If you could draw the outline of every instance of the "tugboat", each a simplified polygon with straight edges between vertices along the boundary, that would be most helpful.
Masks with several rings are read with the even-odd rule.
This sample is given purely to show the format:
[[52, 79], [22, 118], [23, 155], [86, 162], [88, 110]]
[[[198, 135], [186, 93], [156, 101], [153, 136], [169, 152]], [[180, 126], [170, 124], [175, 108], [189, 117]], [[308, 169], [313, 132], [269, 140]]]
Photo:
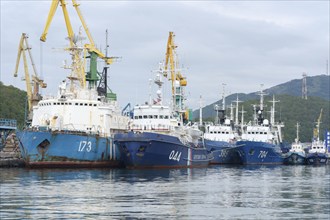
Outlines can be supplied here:
[[[231, 110], [230, 119], [226, 117], [225, 96], [223, 91], [222, 104], [222, 109], [219, 105], [215, 105], [214, 108], [217, 114], [215, 124], [210, 124], [205, 126], [204, 141], [205, 147], [213, 154], [213, 158], [210, 162], [210, 164], [231, 164], [236, 162], [234, 159], [236, 154], [233, 154], [232, 147], [234, 147], [236, 141], [237, 135], [234, 123], [233, 122], [233, 107], [231, 104]], [[238, 114], [238, 106], [236, 108]], [[239, 104], [237, 100], [237, 105]]]
[[[187, 120], [187, 114], [184, 108], [184, 94], [183, 87], [187, 84], [186, 80], [176, 68], [175, 54], [174, 34], [170, 31], [168, 40], [166, 57], [165, 70], [161, 67], [154, 81], [158, 86], [157, 99], [151, 101], [151, 94], [149, 102], [143, 105], [134, 107], [133, 112], [133, 118], [130, 125], [130, 132], [123, 134], [115, 134], [115, 145], [119, 147], [124, 165], [128, 168], [171, 168], [208, 166], [209, 162], [209, 155], [206, 148], [198, 144], [202, 134], [197, 125], [190, 125], [190, 123], [185, 123]], [[163, 82], [162, 75], [167, 76], [167, 72], [168, 60], [171, 63], [170, 68], [172, 87], [172, 107], [163, 104], [162, 89]]]
[[[22, 155], [28, 167], [66, 167], [70, 168], [77, 167], [113, 167], [120, 166], [120, 154], [118, 149], [113, 143], [113, 133], [126, 131], [129, 118], [122, 115], [116, 100], [116, 94], [111, 92], [107, 93], [107, 65], [104, 69], [100, 80], [97, 68], [97, 58], [100, 57], [108, 64], [112, 62], [111, 58], [107, 57], [95, 48], [92, 40], [90, 45], [82, 46], [82, 37], [74, 35], [68, 17], [65, 17], [69, 35], [70, 47], [66, 49], [69, 51], [72, 58], [72, 65], [65, 67], [71, 70], [70, 75], [60, 85], [57, 97], [45, 97], [33, 107], [33, 115], [31, 124], [25, 129], [17, 132]], [[86, 49], [89, 54], [89, 70], [85, 77], [85, 63], [84, 52]], [[47, 32], [47, 25], [41, 38], [44, 42]], [[56, 10], [57, 5], [53, 1], [51, 12]], [[63, 10], [66, 10], [65, 5], [62, 4]], [[88, 28], [84, 30], [88, 33]]]
[[273, 105], [271, 109], [271, 120], [265, 119], [263, 111], [264, 111], [263, 97], [265, 94], [262, 90], [259, 92], [260, 98], [260, 106], [254, 106], [254, 122], [246, 125], [240, 125], [243, 127], [242, 131], [241, 140], [237, 141], [234, 149], [236, 152], [241, 164], [283, 164], [283, 156], [281, 148], [282, 139], [281, 136], [281, 127], [283, 127], [283, 123], [275, 123], [275, 105], [276, 101], [273, 95]]
[[[321, 110], [315, 129], [314, 127], [314, 131], [313, 140], [308, 152], [307, 157], [307, 164], [312, 165], [323, 165], [328, 163], [329, 157], [329, 152], [327, 152], [326, 143], [325, 141], [321, 141], [319, 137], [319, 129], [321, 121], [322, 113], [323, 108]], [[329, 132], [326, 132], [325, 135], [325, 140], [329, 140]]]
[[291, 148], [288, 153], [285, 154], [284, 163], [284, 164], [291, 165], [302, 165], [306, 164], [306, 153], [302, 145], [299, 140], [299, 124], [298, 121], [296, 126], [297, 128], [297, 136], [294, 143], [293, 142]]

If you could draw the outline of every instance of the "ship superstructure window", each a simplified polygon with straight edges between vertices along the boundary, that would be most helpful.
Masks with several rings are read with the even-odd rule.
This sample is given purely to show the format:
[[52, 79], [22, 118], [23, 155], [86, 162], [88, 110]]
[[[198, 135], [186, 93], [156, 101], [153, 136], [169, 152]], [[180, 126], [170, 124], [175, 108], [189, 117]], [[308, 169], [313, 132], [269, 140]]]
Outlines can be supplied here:
[[158, 115], [154, 115], [154, 118], [157, 119], [158, 117]]
[[146, 119], [147, 119], [147, 115], [144, 115], [143, 118]]
[[149, 115], [148, 118], [152, 119], [154, 117], [151, 115]]
[[163, 115], [160, 115], [159, 118], [162, 119], [163, 119]]
[[166, 114], [164, 118], [167, 119], [169, 118]]
[[142, 116], [139, 116], [139, 119], [142, 119]]

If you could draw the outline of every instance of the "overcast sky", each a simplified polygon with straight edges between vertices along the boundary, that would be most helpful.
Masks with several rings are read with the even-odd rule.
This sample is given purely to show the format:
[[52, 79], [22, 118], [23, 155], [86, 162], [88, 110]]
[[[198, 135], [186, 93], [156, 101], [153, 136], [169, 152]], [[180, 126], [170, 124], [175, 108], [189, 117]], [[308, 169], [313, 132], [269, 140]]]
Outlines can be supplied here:
[[[133, 104], [140, 104], [147, 100], [149, 95], [149, 78], [153, 78], [159, 62], [164, 60], [169, 30], [174, 32], [180, 64], [185, 68], [184, 74], [189, 82], [186, 88], [188, 107], [195, 109], [199, 107], [199, 96], [202, 94], [204, 105], [213, 103], [220, 98], [222, 84], [226, 84], [227, 93], [249, 93], [259, 90], [261, 83], [266, 88], [298, 78], [305, 72], [310, 76], [326, 74], [326, 62], [329, 58], [329, 1], [186, 1], [80, 1], [80, 8], [96, 44], [101, 48], [105, 49], [105, 29], [109, 30], [109, 55], [123, 57], [110, 67], [110, 86], [117, 95], [119, 103], [123, 107], [129, 102]], [[11, 1], [1, 0], [1, 81], [6, 85], [12, 85], [25, 90], [25, 84], [20, 77], [14, 79], [13, 74], [15, 67], [18, 44], [22, 32], [28, 33], [33, 56], [39, 73], [48, 84], [48, 88], [43, 90], [42, 94], [56, 94], [59, 82], [65, 78], [69, 71], [62, 69], [63, 60], [70, 60], [68, 54], [62, 50], [69, 43], [64, 39], [67, 35], [62, 10], [58, 8], [50, 27], [46, 43], [40, 43], [39, 39], [43, 31], [52, 1]], [[68, 8], [74, 31], [78, 32], [81, 24], [70, 0], [68, 0]], [[18, 75], [23, 76], [24, 70], [21, 62]], [[165, 92], [170, 93], [169, 87]], [[32, 67], [28, 66], [31, 73]]]

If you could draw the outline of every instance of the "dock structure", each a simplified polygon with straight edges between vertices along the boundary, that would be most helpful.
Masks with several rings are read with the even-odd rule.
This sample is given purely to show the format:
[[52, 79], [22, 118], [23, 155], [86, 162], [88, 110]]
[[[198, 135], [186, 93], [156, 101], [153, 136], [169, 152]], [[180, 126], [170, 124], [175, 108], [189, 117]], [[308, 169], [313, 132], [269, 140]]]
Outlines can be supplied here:
[[4, 147], [6, 140], [9, 134], [13, 132], [17, 129], [17, 121], [13, 119], [4, 119], [0, 118], [0, 151]]
[[12, 119], [0, 119], [0, 167], [19, 167], [24, 166], [24, 162], [21, 157], [20, 151], [17, 139], [16, 138], [15, 132], [17, 128], [17, 121]]

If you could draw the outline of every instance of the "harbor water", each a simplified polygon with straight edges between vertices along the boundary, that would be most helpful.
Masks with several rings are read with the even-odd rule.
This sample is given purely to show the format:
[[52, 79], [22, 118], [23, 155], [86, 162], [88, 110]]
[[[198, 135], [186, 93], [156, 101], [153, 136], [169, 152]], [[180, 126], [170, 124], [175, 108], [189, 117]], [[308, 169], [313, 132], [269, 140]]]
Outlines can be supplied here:
[[0, 219], [121, 219], [125, 218], [160, 219], [318, 219], [330, 219], [330, 166], [212, 166], [207, 168], [182, 169], [138, 170], [114, 169], [36, 169], [17, 168], [0, 169], [0, 198]]

